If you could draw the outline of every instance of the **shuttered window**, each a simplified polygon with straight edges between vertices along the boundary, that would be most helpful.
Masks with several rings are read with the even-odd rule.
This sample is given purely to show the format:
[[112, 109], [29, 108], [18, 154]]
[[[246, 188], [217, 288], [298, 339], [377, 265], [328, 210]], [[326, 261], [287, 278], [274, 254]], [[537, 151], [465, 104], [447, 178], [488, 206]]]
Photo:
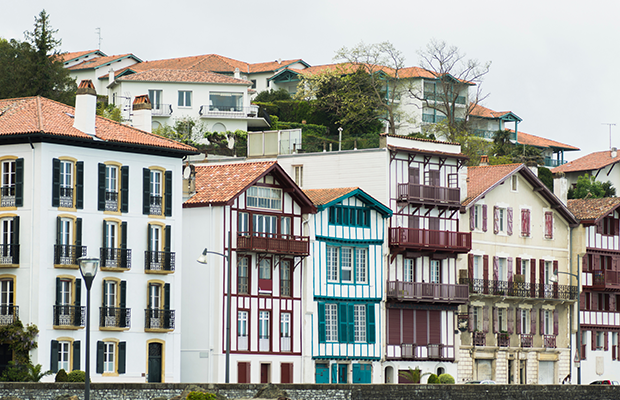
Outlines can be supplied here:
[[553, 212], [551, 211], [546, 211], [544, 215], [544, 219], [545, 223], [544, 228], [545, 229], [544, 233], [545, 239], [553, 239], [554, 221]]

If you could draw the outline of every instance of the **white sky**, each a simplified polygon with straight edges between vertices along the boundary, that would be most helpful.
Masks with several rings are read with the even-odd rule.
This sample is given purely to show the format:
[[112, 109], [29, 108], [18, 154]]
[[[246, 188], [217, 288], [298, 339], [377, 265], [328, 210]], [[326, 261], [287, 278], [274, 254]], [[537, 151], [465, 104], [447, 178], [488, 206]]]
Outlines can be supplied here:
[[602, 123], [619, 123], [612, 130], [612, 146], [620, 147], [620, 99], [614, 73], [620, 68], [620, 0], [591, 0], [587, 2], [547, 0], [494, 1], [344, 0], [285, 1], [213, 0], [163, 0], [96, 2], [81, 0], [29, 0], [19, 2], [0, 0], [0, 37], [23, 40], [23, 32], [33, 29], [34, 18], [44, 7], [50, 15], [52, 27], [59, 30], [56, 37], [62, 39], [62, 52], [98, 49], [97, 28], [101, 28], [101, 50], [108, 55], [132, 53], [143, 60], [151, 60], [213, 53], [248, 62], [261, 62], [282, 59], [302, 58], [311, 65], [331, 63], [336, 50], [343, 46], [352, 47], [360, 42], [371, 43], [390, 41], [404, 54], [407, 66], [419, 65], [418, 51], [433, 38], [458, 46], [470, 58], [493, 62], [482, 89], [490, 95], [482, 105], [497, 111], [512, 111], [523, 119], [518, 130], [580, 147], [583, 151], [565, 154], [569, 160], [591, 152], [609, 148], [609, 127]]

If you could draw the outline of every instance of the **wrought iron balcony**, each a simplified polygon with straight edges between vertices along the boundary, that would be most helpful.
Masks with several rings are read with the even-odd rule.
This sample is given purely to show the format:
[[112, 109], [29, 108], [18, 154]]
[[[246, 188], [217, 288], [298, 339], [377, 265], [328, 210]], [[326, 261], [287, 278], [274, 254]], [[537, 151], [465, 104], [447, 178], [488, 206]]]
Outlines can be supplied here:
[[441, 344], [433, 344], [421, 345], [405, 343], [396, 346], [400, 348], [400, 357], [396, 356], [388, 357], [386, 358], [409, 360], [442, 360], [446, 361], [455, 359], [448, 354], [453, 354], [453, 350], [454, 346]]
[[283, 254], [303, 256], [308, 256], [309, 252], [309, 238], [306, 236], [300, 236], [268, 233], [246, 232], [239, 232], [237, 239], [237, 250], [263, 252], [275, 254]]
[[576, 286], [560, 285], [555, 283], [551, 284], [545, 284], [535, 283], [499, 281], [479, 279], [460, 278], [459, 284], [468, 285], [470, 294], [489, 295], [508, 297], [515, 297], [539, 299], [562, 300], [576, 300], [579, 294], [578, 287]]
[[510, 347], [510, 334], [503, 332], [501, 333], [497, 333], [497, 346], [500, 347]]
[[76, 328], [77, 327], [83, 327], [85, 322], [85, 306], [63, 305], [53, 305], [53, 326], [63, 326]]
[[167, 117], [171, 115], [172, 115], [173, 111], [172, 104], [153, 104], [152, 107], [151, 111], [151, 115], [154, 117]]
[[390, 228], [390, 247], [394, 247], [415, 250], [424, 250], [443, 251], [457, 253], [465, 253], [471, 251], [471, 233], [467, 232], [459, 232], [409, 228]]
[[103, 268], [120, 268], [129, 270], [131, 267], [131, 249], [113, 248], [100, 248], [100, 266]]
[[19, 319], [19, 307], [15, 305], [2, 304], [0, 307], [0, 326], [10, 325]]
[[59, 265], [78, 265], [78, 258], [83, 257], [87, 255], [87, 246], [63, 245], [55, 245], [54, 250], [54, 264]]
[[456, 206], [460, 206], [460, 188], [456, 188], [407, 183], [398, 184], [398, 199], [402, 201], [413, 202], [435, 203], [440, 204], [446, 204]]
[[105, 211], [118, 211], [118, 192], [110, 192], [106, 191], [105, 194]]
[[543, 335], [543, 347], [546, 348], [556, 348], [556, 336], [554, 335]]
[[20, 248], [19, 244], [2, 244], [0, 247], [0, 265], [19, 265], [19, 256]]
[[401, 301], [428, 301], [446, 303], [467, 304], [469, 296], [467, 285], [461, 285], [437, 283], [411, 282], [395, 281], [387, 281], [387, 296]]
[[173, 252], [149, 251], [145, 251], [145, 271], [156, 271], [173, 272], [175, 269], [175, 253]]
[[175, 310], [156, 309], [148, 308], [145, 311], [145, 329], [154, 329], [173, 330], [175, 327]]
[[131, 309], [127, 308], [107, 307], [100, 307], [100, 328], [130, 328], [131, 313]]
[[609, 290], [616, 291], [620, 291], [620, 271], [606, 270], [592, 270], [592, 288], [597, 289]]
[[472, 344], [475, 346], [486, 346], [486, 333], [481, 331], [475, 331], [473, 332], [472, 333]]
[[73, 206], [73, 188], [71, 187], [60, 187], [60, 201], [59, 206], [61, 207], [68, 208], [72, 208]]
[[163, 215], [162, 202], [162, 196], [156, 195], [150, 195], [150, 205], [149, 214], [152, 215]]
[[15, 205], [15, 188], [14, 184], [9, 186], [2, 186], [0, 189], [0, 207], [14, 207]]
[[529, 348], [533, 347], [533, 335], [531, 334], [522, 334], [521, 333], [520, 338], [521, 347], [525, 348]]

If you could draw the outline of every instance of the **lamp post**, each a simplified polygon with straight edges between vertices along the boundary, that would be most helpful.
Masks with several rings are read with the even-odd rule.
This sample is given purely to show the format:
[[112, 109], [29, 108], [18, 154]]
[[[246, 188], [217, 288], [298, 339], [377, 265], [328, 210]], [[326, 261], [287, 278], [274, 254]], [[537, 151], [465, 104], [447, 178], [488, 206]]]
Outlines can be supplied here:
[[224, 258], [227, 264], [226, 295], [226, 327], [225, 350], [225, 383], [230, 383], [230, 338], [231, 316], [230, 308], [231, 306], [231, 280], [230, 276], [231, 272], [231, 264], [230, 260], [231, 254], [231, 234], [229, 231], [229, 239], [228, 254], [211, 251], [209, 251], [206, 247], [196, 261], [202, 264], [207, 264], [208, 259], [207, 254], [212, 254], [220, 256]]
[[86, 363], [85, 370], [85, 391], [84, 400], [90, 400], [90, 324], [90, 290], [98, 269], [99, 259], [95, 258], [80, 257], [78, 260], [79, 261], [80, 271], [86, 286], [87, 291], [86, 322], [85, 362]]

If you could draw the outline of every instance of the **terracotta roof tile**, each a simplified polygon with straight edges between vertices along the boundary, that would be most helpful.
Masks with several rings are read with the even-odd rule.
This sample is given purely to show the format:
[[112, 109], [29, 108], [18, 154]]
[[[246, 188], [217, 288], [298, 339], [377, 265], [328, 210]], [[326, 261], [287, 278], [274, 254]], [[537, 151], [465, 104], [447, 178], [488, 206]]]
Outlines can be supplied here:
[[595, 221], [607, 215], [620, 205], [620, 197], [612, 197], [610, 198], [582, 199], [576, 199], [568, 200], [568, 208], [575, 216], [579, 220], [593, 220]]
[[511, 111], [495, 111], [480, 105], [476, 104], [471, 111], [471, 115], [478, 117], [495, 119], [505, 115], [511, 113]]
[[238, 84], [249, 86], [252, 84], [250, 81], [239, 79], [216, 73], [204, 71], [181, 70], [163, 69], [151, 69], [145, 71], [123, 76], [117, 79], [120, 81], [134, 81], [157, 82], [180, 82], [203, 83]]
[[[575, 151], [581, 150], [579, 148], [549, 139], [544, 138], [522, 132], [518, 131], [518, 143], [533, 146], [547, 148], [560, 148], [564, 150]], [[509, 132], [514, 132], [514, 130], [508, 129]]]
[[419, 138], [417, 137], [394, 134], [386, 133], [381, 133], [380, 136], [386, 136], [405, 139], [416, 141], [427, 142], [443, 144], [456, 145], [460, 145], [460, 143], [456, 142], [452, 142], [442, 141], [434, 139]]
[[96, 52], [99, 52], [99, 50], [89, 50], [85, 51], [69, 52], [60, 54], [59, 56], [63, 62], [65, 62], [82, 56], [85, 55]]
[[350, 187], [348, 188], [343, 188], [321, 189], [312, 189], [304, 190], [304, 192], [316, 206], [327, 204], [349, 193], [358, 189], [357, 187]]
[[[73, 127], [75, 108], [41, 97], [28, 97], [26, 98], [8, 99], [0, 100], [0, 140], [5, 136], [10, 136], [40, 133], [56, 136], [62, 136], [93, 140], [91, 136]], [[197, 152], [196, 148], [130, 127], [102, 117], [96, 116], [96, 138], [106, 141], [170, 149], [180, 151], [185, 151], [189, 154]]]
[[275, 161], [267, 162], [255, 162], [212, 165], [200, 165], [196, 166], [196, 178], [195, 182], [196, 194], [189, 199], [185, 201], [184, 205], [191, 206], [202, 204], [208, 205], [214, 203], [225, 204], [232, 200], [274, 166]]
[[94, 69], [111, 62], [124, 58], [131, 57], [135, 57], [130, 52], [126, 54], [118, 55], [111, 56], [99, 57], [87, 60], [80, 63], [72, 66], [67, 69], [74, 71], [75, 70]]
[[525, 167], [524, 164], [507, 164], [503, 165], [484, 166], [472, 167], [468, 167], [467, 197], [462, 204], [466, 206], [488, 190], [511, 175], [518, 170]]
[[620, 152], [612, 159], [610, 150], [604, 150], [606, 151], [595, 152], [569, 162], [563, 165], [554, 168], [550, 171], [554, 173], [563, 172], [576, 172], [596, 170], [618, 162], [620, 161]]
[[280, 62], [276, 61], [269, 62], [257, 63], [249, 64], [250, 73], [267, 72], [276, 71], [280, 69], [284, 68], [289, 65], [299, 62], [303, 62], [303, 59], [292, 59], [290, 60], [281, 60]]

